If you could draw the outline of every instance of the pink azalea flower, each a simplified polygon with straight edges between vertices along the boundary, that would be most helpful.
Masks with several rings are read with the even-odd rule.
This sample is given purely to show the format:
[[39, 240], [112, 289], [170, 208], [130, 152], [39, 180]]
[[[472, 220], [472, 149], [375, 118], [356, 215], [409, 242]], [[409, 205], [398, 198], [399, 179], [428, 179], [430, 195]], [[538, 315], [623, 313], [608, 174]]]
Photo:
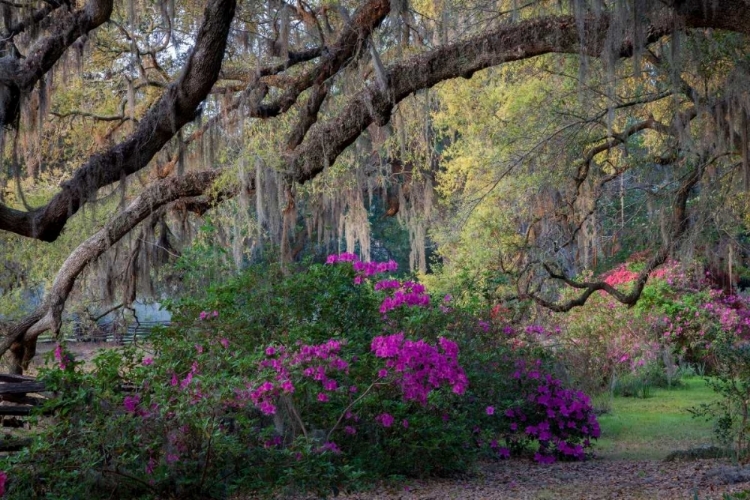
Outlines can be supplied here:
[[393, 424], [394, 420], [393, 416], [387, 413], [383, 413], [375, 417], [375, 420], [383, 425], [383, 427], [389, 427]]
[[136, 395], [134, 396], [125, 396], [123, 404], [124, 408], [130, 413], [134, 413], [140, 401], [140, 395]]

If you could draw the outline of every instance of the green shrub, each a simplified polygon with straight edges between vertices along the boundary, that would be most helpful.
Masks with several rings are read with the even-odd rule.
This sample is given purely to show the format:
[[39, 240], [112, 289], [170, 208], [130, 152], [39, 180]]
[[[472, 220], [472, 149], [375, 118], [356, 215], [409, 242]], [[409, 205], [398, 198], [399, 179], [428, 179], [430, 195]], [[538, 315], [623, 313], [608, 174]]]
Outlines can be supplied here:
[[[237, 491], [282, 492], [292, 494], [308, 490], [322, 496], [386, 476], [449, 475], [466, 471], [479, 456], [499, 458], [538, 440], [546, 462], [558, 452], [582, 459], [585, 433], [520, 434], [505, 409], [522, 409], [534, 423], [543, 425], [552, 410], [564, 412], [569, 398], [582, 422], [591, 418], [587, 400], [543, 375], [544, 363], [538, 361], [538, 379], [521, 383], [513, 374], [523, 356], [536, 359], [541, 352], [535, 343], [518, 344], [519, 338], [500, 333], [499, 326], [477, 318], [476, 311], [455, 307], [448, 296], [434, 303], [419, 284], [394, 280], [373, 282], [375, 267], [341, 256], [342, 265], [314, 265], [287, 273], [276, 267], [251, 268], [233, 281], [207, 289], [202, 300], [187, 298], [171, 304], [174, 326], [155, 332], [147, 348], [129, 347], [97, 356], [94, 370], [86, 373], [60, 350], [55, 364], [42, 374], [44, 381], [61, 395], [50, 403], [56, 417], [45, 424], [29, 449], [5, 460], [0, 469], [13, 471], [8, 486], [13, 498], [223, 498]], [[554, 408], [528, 402], [537, 384], [559, 391]]]

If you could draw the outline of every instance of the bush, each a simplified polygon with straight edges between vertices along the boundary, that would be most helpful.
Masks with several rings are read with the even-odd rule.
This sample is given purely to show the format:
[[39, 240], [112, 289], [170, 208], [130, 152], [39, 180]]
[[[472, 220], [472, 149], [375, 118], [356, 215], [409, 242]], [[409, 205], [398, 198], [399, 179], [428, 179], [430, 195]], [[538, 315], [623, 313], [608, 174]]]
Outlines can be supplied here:
[[[93, 371], [86, 373], [60, 349], [56, 365], [43, 372], [44, 380], [61, 395], [51, 403], [57, 415], [27, 451], [5, 460], [2, 469], [14, 471], [9, 481], [10, 494], [16, 498], [139, 497], [223, 498], [236, 491], [287, 492], [311, 491], [323, 495], [389, 475], [448, 475], [466, 471], [478, 456], [505, 457], [536, 440], [541, 444], [538, 459], [583, 458], [583, 450], [596, 435], [593, 416], [583, 394], [566, 390], [552, 377], [512, 376], [522, 357], [540, 354], [532, 342], [523, 347], [472, 312], [454, 306], [448, 296], [436, 303], [419, 283], [379, 278], [394, 267], [393, 263], [361, 263], [351, 253], [330, 257], [327, 265], [313, 265], [288, 274], [276, 268], [252, 268], [233, 281], [208, 290], [203, 301], [187, 299], [171, 304], [175, 326], [156, 332], [146, 350], [130, 347], [100, 354]], [[542, 432], [517, 433], [516, 421], [504, 411], [511, 408], [539, 429], [545, 424], [563, 426], [547, 435]], [[546, 403], [538, 399], [545, 390], [552, 399]]]
[[714, 421], [715, 433], [720, 443], [733, 449], [735, 460], [746, 459], [750, 454], [750, 443], [748, 437], [750, 430], [750, 343], [734, 333], [724, 332], [715, 339], [712, 348], [716, 363], [716, 372], [714, 377], [707, 379], [708, 383], [722, 398], [714, 404], [704, 404], [691, 410], [696, 417], [703, 417]]

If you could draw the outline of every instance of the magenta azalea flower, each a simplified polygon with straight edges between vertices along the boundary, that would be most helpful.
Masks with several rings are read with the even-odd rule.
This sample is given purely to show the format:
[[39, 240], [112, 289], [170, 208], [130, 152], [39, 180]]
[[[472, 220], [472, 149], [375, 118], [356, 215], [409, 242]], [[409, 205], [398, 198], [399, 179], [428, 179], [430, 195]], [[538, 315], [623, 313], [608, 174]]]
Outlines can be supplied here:
[[387, 413], [383, 413], [375, 417], [375, 420], [385, 427], [391, 427], [394, 421], [394, 417]]

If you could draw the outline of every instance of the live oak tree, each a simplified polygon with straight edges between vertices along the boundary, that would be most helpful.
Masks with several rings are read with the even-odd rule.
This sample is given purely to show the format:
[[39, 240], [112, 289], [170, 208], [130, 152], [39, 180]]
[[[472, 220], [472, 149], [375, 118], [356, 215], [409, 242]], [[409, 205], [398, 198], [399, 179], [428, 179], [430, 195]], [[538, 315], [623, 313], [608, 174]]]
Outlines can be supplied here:
[[[137, 280], [156, 253], [148, 249], [169, 247], [170, 228], [192, 212], [200, 214], [231, 197], [279, 247], [284, 258], [291, 258], [309, 240], [322, 244], [338, 238], [368, 254], [369, 242], [366, 202], [376, 194], [387, 201], [389, 213], [399, 215], [417, 244], [411, 259], [414, 267], [425, 269], [424, 244], [445, 148], [458, 143], [461, 131], [438, 130], [431, 114], [444, 103], [420, 92], [455, 78], [470, 79], [476, 72], [555, 56], [578, 68], [578, 90], [604, 96], [576, 120], [589, 135], [577, 138], [576, 160], [565, 164], [536, 160], [541, 171], [573, 167], [558, 201], [529, 223], [520, 248], [530, 248], [550, 213], [561, 223], [559, 248], [591, 245], [579, 236], [589, 230], [604, 188], [632, 168], [626, 162], [602, 164], [648, 130], [663, 135], [668, 147], [648, 147], [652, 165], [673, 166], [669, 216], [662, 225], [664, 235], [633, 291], [627, 295], [602, 283], [576, 282], [550, 253], [518, 251], [512, 264], [522, 293], [553, 309], [564, 310], [582, 303], [596, 290], [605, 290], [626, 304], [636, 301], [650, 271], [675, 252], [690, 229], [688, 203], [709, 170], [713, 177], [734, 166], [749, 179], [747, 144], [747, 73], [742, 58], [750, 25], [750, 5], [745, 1], [613, 1], [533, 2], [364, 0], [360, 2], [193, 0], [183, 2], [150, 0], [2, 3], [3, 23], [0, 52], [0, 120], [3, 126], [0, 222], [5, 250], [24, 247], [23, 239], [38, 241], [36, 253], [69, 237], [59, 270], [33, 312], [4, 324], [0, 352], [11, 350], [14, 370], [20, 371], [34, 355], [36, 339], [46, 330], [59, 331], [64, 307], [80, 275], [96, 261], [123, 282], [122, 304], [134, 301]], [[686, 41], [707, 37], [708, 30], [736, 35], [732, 56], [723, 58], [727, 69], [704, 78], [692, 62], [680, 62]], [[555, 303], [543, 293], [547, 277], [581, 289], [583, 294], [566, 304]], [[622, 60], [633, 61], [632, 74], [649, 88], [622, 96]], [[89, 222], [73, 236], [64, 232], [89, 210]], [[23, 275], [23, 265], [7, 256], [6, 275]], [[245, 238], [239, 229], [231, 241], [239, 262]], [[550, 148], [557, 136], [550, 132], [543, 143]], [[49, 179], [61, 181], [51, 190]]]

